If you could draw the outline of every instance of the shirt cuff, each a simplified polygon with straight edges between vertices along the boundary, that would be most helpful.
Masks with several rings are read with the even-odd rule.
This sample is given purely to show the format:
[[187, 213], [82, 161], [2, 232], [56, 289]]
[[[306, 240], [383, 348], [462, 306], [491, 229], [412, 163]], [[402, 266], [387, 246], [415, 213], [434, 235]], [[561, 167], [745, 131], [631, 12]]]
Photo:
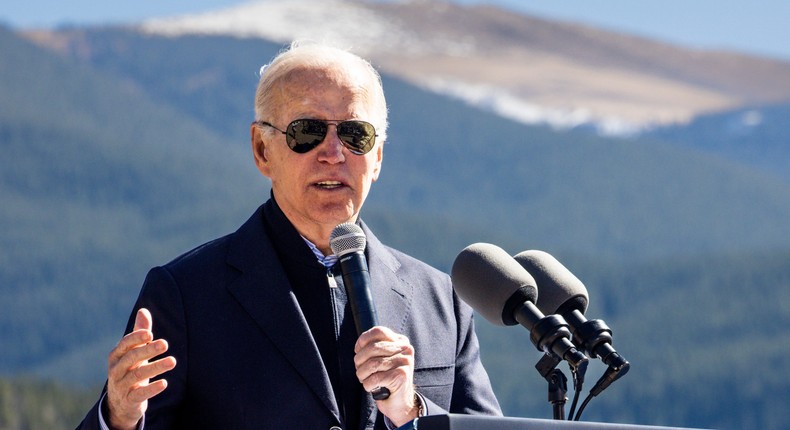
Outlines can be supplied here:
[[[415, 399], [417, 403], [418, 409], [418, 414], [417, 418], [423, 417], [428, 414], [426, 412], [427, 408], [427, 404], [425, 400], [421, 394], [415, 391]], [[395, 430], [400, 428], [394, 424], [385, 414], [384, 416], [384, 421], [385, 425], [388, 430]]]

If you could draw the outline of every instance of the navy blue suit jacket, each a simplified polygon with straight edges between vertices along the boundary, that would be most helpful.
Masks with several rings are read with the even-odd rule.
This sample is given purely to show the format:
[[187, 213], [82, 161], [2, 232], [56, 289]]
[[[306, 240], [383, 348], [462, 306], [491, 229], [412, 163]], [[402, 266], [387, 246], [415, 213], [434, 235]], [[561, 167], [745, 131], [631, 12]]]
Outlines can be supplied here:
[[[164, 375], [168, 382], [168, 389], [150, 400], [145, 419], [146, 430], [171, 428], [252, 429], [328, 429], [333, 426], [344, 428], [327, 373], [306, 321], [264, 227], [260, 209], [234, 233], [203, 245], [164, 266], [152, 269], [147, 276], [127, 328], [131, 330], [136, 310], [143, 306], [152, 312], [154, 337], [166, 339], [177, 362], [176, 368]], [[427, 399], [428, 414], [455, 413], [501, 414], [487, 375], [480, 361], [471, 308], [455, 296], [447, 275], [378, 241], [373, 233], [363, 225], [367, 238], [367, 257], [380, 324], [407, 336], [415, 349], [415, 383], [419, 392]], [[384, 429], [383, 419], [369, 394], [362, 400], [361, 428]], [[78, 429], [98, 429], [98, 401]]]

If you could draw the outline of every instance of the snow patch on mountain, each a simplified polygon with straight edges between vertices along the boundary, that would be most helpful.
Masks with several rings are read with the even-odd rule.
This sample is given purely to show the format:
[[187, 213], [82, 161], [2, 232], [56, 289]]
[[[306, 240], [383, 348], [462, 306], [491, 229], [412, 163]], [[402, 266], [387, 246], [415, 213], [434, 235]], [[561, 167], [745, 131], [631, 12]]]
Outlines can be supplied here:
[[[176, 37], [193, 34], [230, 36], [245, 38], [260, 38], [275, 42], [286, 44], [294, 40], [316, 41], [346, 48], [366, 57], [387, 55], [389, 51], [399, 55], [426, 56], [433, 54], [467, 56], [481, 49], [477, 46], [473, 35], [462, 39], [443, 36], [441, 32], [429, 32], [432, 37], [426, 37], [394, 17], [385, 16], [372, 8], [364, 0], [257, 0], [220, 10], [190, 15], [146, 20], [138, 26], [142, 32]], [[583, 108], [561, 109], [544, 107], [517, 97], [503, 88], [498, 88], [484, 82], [469, 84], [454, 79], [434, 76], [410, 80], [426, 89], [462, 100], [471, 105], [526, 124], [546, 124], [559, 129], [589, 127], [608, 135], [629, 135], [638, 131], [639, 126], [617, 118], [600, 118]]]
[[614, 117], [600, 118], [585, 108], [571, 108], [565, 109], [549, 108], [523, 100], [514, 96], [509, 91], [486, 84], [471, 84], [443, 78], [432, 78], [425, 81], [425, 89], [461, 100], [468, 104], [518, 122], [532, 125], [545, 124], [557, 129], [566, 129], [590, 127], [600, 134], [610, 136], [631, 136], [637, 134], [645, 128], [644, 124], [633, 123]]
[[468, 49], [467, 42], [459, 42], [446, 38], [422, 40], [404, 24], [382, 15], [367, 7], [365, 2], [348, 0], [257, 0], [221, 10], [179, 17], [151, 19], [143, 22], [140, 27], [143, 31], [162, 35], [179, 36], [190, 34], [225, 35], [240, 37], [255, 37], [288, 44], [291, 40], [306, 40], [327, 43], [346, 48], [363, 55], [378, 51], [396, 50], [414, 55], [425, 55], [434, 52], [462, 53]]

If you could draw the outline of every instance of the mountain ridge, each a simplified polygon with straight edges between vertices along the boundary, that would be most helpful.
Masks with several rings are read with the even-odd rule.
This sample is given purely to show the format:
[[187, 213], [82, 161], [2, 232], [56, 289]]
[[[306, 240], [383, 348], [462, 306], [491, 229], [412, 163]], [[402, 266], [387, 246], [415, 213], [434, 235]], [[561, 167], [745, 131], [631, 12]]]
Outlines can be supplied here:
[[[189, 16], [147, 21], [139, 28], [157, 34], [216, 34], [264, 38], [281, 44], [297, 38], [317, 39], [325, 38], [353, 48], [369, 58], [383, 70], [419, 86], [454, 96], [473, 104], [491, 108], [507, 117], [527, 123], [548, 123], [564, 129], [591, 123], [613, 134], [629, 133], [661, 124], [684, 122], [701, 113], [709, 113], [742, 105], [790, 100], [790, 63], [738, 54], [685, 49], [640, 37], [626, 36], [581, 25], [546, 20], [488, 5], [465, 6], [439, 1], [376, 2], [360, 0], [334, 0], [330, 2], [264, 0], [242, 4], [230, 9]], [[366, 22], [357, 33], [355, 22]]]
[[[361, 0], [260, 0], [201, 14], [148, 20], [131, 27], [145, 33], [172, 36], [196, 34], [259, 38], [282, 44], [295, 39], [328, 40], [351, 48], [372, 60], [381, 70], [435, 92], [446, 94], [520, 122], [530, 124], [549, 124], [558, 128], [591, 126], [606, 134], [619, 135], [637, 133], [656, 126], [688, 122], [697, 115], [750, 105], [790, 100], [790, 63], [740, 54], [686, 49], [640, 37], [627, 36], [582, 25], [551, 21], [487, 5], [466, 6], [440, 1], [377, 2]], [[48, 39], [45, 34], [30, 34], [40, 42]], [[50, 46], [68, 43], [49, 39]]]

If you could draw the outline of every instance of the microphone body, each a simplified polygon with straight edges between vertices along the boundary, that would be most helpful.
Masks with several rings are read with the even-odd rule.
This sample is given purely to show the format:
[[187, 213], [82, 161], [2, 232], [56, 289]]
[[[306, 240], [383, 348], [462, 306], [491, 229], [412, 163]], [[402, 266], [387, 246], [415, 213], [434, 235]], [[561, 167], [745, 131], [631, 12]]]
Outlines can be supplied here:
[[370, 276], [366, 259], [363, 251], [354, 251], [339, 257], [338, 261], [340, 265], [344, 285], [345, 285], [358, 335], [360, 335], [374, 326], [378, 325], [378, 317], [372, 296], [370, 285]]
[[513, 325], [520, 324], [530, 331], [530, 339], [538, 350], [567, 361], [583, 378], [588, 362], [588, 358], [571, 343], [568, 325], [561, 316], [553, 315], [546, 317], [536, 306], [538, 289], [532, 276], [501, 248], [491, 244], [478, 243], [469, 246], [460, 252], [452, 267], [452, 278], [454, 287], [458, 295], [490, 322], [497, 325]]
[[[361, 228], [354, 223], [344, 223], [335, 227], [330, 236], [330, 247], [338, 257], [345, 289], [348, 296], [356, 329], [359, 335], [378, 324], [378, 317], [372, 296], [370, 276], [367, 262], [364, 252], [366, 245], [366, 238]], [[375, 400], [384, 400], [388, 398], [390, 393], [386, 387], [379, 387], [370, 392]]]
[[592, 358], [600, 358], [609, 368], [591, 391], [596, 396], [612, 383], [627, 373], [630, 368], [630, 363], [617, 353], [613, 347], [612, 330], [601, 320], [587, 320], [584, 314], [588, 304], [588, 296], [586, 288], [580, 280], [551, 255], [542, 251], [530, 250], [517, 254], [514, 258], [525, 270], [533, 276], [541, 292], [541, 298], [536, 305], [544, 313], [561, 315], [570, 325], [574, 344]]

